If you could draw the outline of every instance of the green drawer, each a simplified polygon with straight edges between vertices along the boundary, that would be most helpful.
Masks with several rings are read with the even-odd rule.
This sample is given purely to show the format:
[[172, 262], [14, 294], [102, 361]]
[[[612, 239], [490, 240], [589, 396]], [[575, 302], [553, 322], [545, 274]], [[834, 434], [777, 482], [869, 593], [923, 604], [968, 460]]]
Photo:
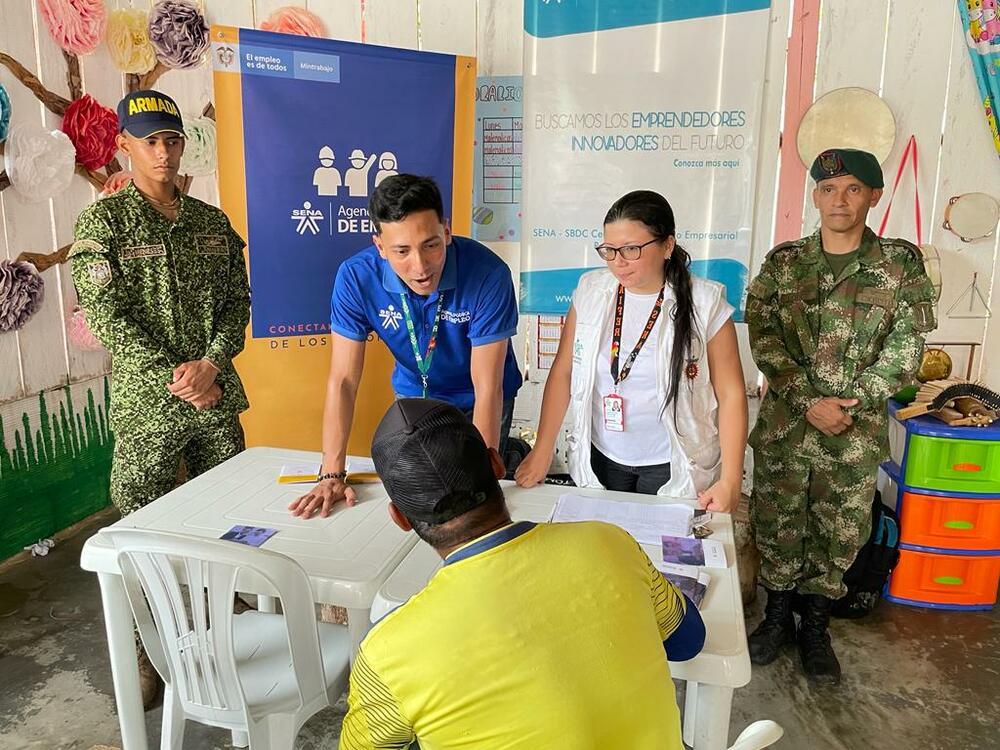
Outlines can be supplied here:
[[910, 486], [949, 491], [1000, 495], [1000, 441], [976, 440], [963, 440], [915, 435], [910, 435], [906, 461], [904, 483]]

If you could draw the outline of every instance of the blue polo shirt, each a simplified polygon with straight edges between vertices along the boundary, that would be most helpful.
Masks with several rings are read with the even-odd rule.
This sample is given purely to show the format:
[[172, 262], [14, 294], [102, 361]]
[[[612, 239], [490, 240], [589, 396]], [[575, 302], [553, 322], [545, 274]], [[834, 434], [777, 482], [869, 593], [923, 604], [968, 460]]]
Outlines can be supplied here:
[[373, 245], [359, 252], [341, 264], [336, 277], [331, 302], [331, 329], [351, 340], [364, 341], [372, 331], [385, 342], [395, 358], [392, 386], [399, 396], [422, 397], [423, 387], [403, 315], [400, 294], [406, 294], [416, 330], [421, 356], [425, 355], [440, 294], [445, 295], [435, 351], [428, 378], [428, 396], [448, 402], [463, 410], [471, 410], [474, 404], [474, 391], [471, 375], [471, 352], [473, 347], [508, 339], [503, 381], [504, 400], [512, 399], [523, 381], [509, 340], [516, 332], [518, 315], [515, 291], [509, 268], [503, 260], [484, 245], [467, 238], [454, 236], [446, 251], [446, 259], [438, 289], [426, 298], [410, 290]]

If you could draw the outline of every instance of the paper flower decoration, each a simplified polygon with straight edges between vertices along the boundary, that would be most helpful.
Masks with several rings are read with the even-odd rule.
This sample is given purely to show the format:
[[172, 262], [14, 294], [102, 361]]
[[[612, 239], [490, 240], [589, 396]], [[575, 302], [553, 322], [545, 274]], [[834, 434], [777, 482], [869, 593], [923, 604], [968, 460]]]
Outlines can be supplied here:
[[56, 196], [68, 187], [74, 174], [76, 153], [73, 143], [65, 133], [59, 130], [47, 130], [38, 125], [21, 124], [13, 126], [6, 141], [4, 158], [7, 173], [13, 188], [28, 200], [39, 201]]
[[148, 34], [158, 60], [169, 68], [191, 69], [198, 66], [204, 61], [209, 45], [209, 28], [199, 7], [189, 0], [161, 0], [151, 10], [149, 19]]
[[85, 95], [70, 104], [65, 112], [61, 128], [71, 140], [76, 150], [76, 161], [91, 170], [101, 169], [111, 161], [116, 151], [116, 137], [118, 133], [118, 119], [115, 112], [102, 105], [89, 95]]
[[61, 48], [76, 54], [87, 54], [95, 50], [105, 33], [107, 15], [104, 0], [38, 0], [39, 11], [52, 37]]
[[0, 84], [0, 144], [6, 139], [9, 129], [11, 114], [11, 105], [9, 97], [6, 90], [2, 84]]
[[67, 337], [74, 347], [83, 351], [94, 351], [102, 348], [102, 344], [94, 335], [87, 324], [84, 310], [77, 304], [73, 309], [67, 320]]
[[41, 305], [44, 293], [44, 281], [32, 264], [22, 261], [5, 260], [0, 261], [0, 332], [8, 332], [20, 329]]
[[132, 178], [131, 172], [122, 170], [114, 173], [109, 176], [97, 198], [102, 198], [110, 196], [119, 191], [128, 185]]
[[156, 53], [150, 42], [148, 33], [149, 17], [147, 11], [136, 9], [122, 9], [112, 11], [109, 16], [107, 27], [106, 42], [111, 59], [116, 68], [125, 73], [143, 74], [151, 70], [156, 65]]
[[327, 36], [325, 27], [320, 18], [313, 13], [301, 7], [287, 6], [279, 8], [272, 12], [266, 20], [261, 23], [260, 27], [263, 31], [268, 31], [314, 37], [323, 37]]
[[207, 117], [199, 116], [184, 117], [184, 127], [186, 135], [186, 143], [180, 166], [180, 173], [195, 176], [206, 176], [215, 172], [217, 163], [216, 138], [216, 131], [215, 122]]

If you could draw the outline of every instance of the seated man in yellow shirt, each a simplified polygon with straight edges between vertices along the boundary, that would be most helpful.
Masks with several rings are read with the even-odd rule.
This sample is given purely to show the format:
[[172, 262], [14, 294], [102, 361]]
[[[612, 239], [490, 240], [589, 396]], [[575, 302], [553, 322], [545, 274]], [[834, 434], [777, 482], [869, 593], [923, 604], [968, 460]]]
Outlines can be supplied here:
[[471, 421], [452, 405], [429, 399], [401, 399], [393, 403], [377, 429], [372, 446], [373, 459], [390, 498], [390, 515], [402, 529], [413, 529], [441, 555], [445, 563], [422, 591], [377, 623], [363, 642], [351, 673], [349, 703], [340, 738], [340, 749], [405, 748], [417, 739], [422, 750], [449, 748], [544, 748], [681, 750], [679, 714], [667, 661], [689, 659], [701, 650], [706, 630], [694, 605], [659, 573], [636, 542], [620, 528], [597, 522], [557, 524], [512, 523], [497, 479], [504, 471], [496, 450], [487, 447]]

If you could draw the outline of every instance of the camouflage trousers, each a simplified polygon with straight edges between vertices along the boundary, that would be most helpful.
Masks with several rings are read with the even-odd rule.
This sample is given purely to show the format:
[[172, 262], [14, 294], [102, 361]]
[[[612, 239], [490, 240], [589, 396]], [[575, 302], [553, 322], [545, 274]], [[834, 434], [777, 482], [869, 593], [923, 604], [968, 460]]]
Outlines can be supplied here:
[[201, 474], [245, 449], [244, 435], [238, 416], [218, 414], [194, 424], [182, 425], [171, 431], [165, 431], [160, 425], [154, 431], [139, 427], [132, 429], [118, 429], [116, 433], [111, 475], [110, 493], [113, 504], [125, 515], [139, 509], [173, 489], [176, 485], [180, 460], [184, 459], [188, 479]]
[[798, 456], [791, 451], [778, 455], [755, 451], [754, 482], [750, 506], [750, 518], [761, 559], [760, 578], [767, 588], [780, 591], [791, 590], [837, 598], [847, 593], [842, 578], [870, 533], [872, 500], [875, 490], [877, 467], [872, 465], [859, 466]]

